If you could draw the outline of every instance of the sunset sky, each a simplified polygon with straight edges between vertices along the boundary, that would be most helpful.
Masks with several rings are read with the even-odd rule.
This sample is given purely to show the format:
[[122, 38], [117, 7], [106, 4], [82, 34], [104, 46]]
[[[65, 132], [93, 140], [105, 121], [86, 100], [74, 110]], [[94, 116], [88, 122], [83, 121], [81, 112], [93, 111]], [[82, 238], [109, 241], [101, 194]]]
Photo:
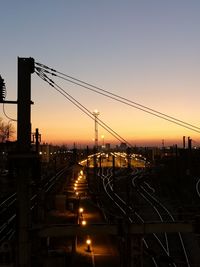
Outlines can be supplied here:
[[[0, 32], [0, 74], [5, 80], [7, 91], [7, 100], [17, 100], [17, 57], [33, 57], [36, 62], [42, 63], [61, 72], [87, 82], [140, 104], [200, 127], [200, 0], [103, 0], [99, 1], [95, 0], [9, 0], [1, 1]], [[181, 144], [182, 136], [190, 136], [194, 141], [194, 145], [200, 145], [200, 134], [161, 119], [134, 108], [99, 95], [59, 79], [55, 79], [56, 83], [92, 112], [97, 108], [100, 113], [99, 118], [113, 129], [126, 140], [135, 145], [150, 145], [155, 144], [161, 147], [163, 138], [166, 145]], [[42, 135], [42, 142], [47, 142], [55, 144], [70, 144], [86, 145], [93, 142], [94, 134], [94, 121], [88, 117], [76, 107], [33, 73], [32, 78], [32, 130], [38, 128]], [[105, 135], [104, 142], [119, 143], [112, 136], [99, 126], [99, 142], [102, 142], [101, 135]], [[12, 105], [5, 105], [5, 112], [10, 118], [17, 119], [16, 107]], [[3, 104], [0, 108], [0, 117], [8, 121], [3, 112]]]

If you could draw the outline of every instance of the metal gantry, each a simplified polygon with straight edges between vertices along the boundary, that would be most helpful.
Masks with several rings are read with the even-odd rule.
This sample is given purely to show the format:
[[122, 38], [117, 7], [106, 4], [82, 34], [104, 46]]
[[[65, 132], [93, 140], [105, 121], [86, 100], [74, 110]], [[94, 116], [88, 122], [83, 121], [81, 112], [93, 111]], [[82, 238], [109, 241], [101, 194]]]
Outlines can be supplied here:
[[95, 141], [94, 139], [95, 143], [95, 148], [97, 152], [98, 148], [98, 115], [100, 114], [98, 110], [94, 110], [93, 115], [94, 115], [95, 129]]

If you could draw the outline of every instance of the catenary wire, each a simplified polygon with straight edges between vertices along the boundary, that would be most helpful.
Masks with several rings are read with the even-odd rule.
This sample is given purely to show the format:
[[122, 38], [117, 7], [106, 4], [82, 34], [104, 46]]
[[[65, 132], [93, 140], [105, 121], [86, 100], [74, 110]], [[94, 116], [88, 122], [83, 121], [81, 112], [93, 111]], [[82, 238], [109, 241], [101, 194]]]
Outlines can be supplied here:
[[[110, 98], [133, 107], [142, 111], [150, 114], [178, 125], [197, 132], [200, 133], [200, 131], [196, 130], [200, 130], [200, 127], [198, 127], [189, 123], [185, 122], [184, 121], [168, 115], [150, 108], [130, 100], [123, 97], [110, 92], [101, 88], [88, 83], [81, 80], [65, 74], [49, 67], [43, 64], [39, 63], [36, 62], [37, 65], [44, 68], [45, 71], [54, 76], [56, 76], [63, 79], [67, 81], [75, 84], [84, 88], [92, 91]], [[62, 75], [68, 78], [65, 78], [54, 73], [62, 74], [60, 75]], [[49, 69], [53, 72], [49, 72], [45, 69]]]
[[[156, 114], [152, 112], [139, 107], [135, 106], [132, 104], [126, 102], [122, 100], [116, 98], [112, 96], [107, 95], [103, 93], [99, 92], [94, 89], [92, 89], [86, 86], [82, 85], [78, 83], [62, 77], [59, 78], [61, 78], [68, 81], [72, 83], [80, 86], [90, 90], [98, 93], [99, 94], [103, 95], [110, 98], [122, 103], [130, 106], [143, 111], [147, 113], [157, 117], [165, 120], [180, 126], [186, 128], [195, 132], [200, 133], [200, 131], [195, 129], [194, 128], [195, 127], [195, 128], [200, 129], [200, 128], [196, 127], [197, 126], [192, 126], [191, 127], [187, 126], [187, 125], [191, 125], [187, 123], [183, 124], [179, 122], [169, 119], [158, 114]], [[44, 72], [51, 74], [51, 75], [59, 77], [58, 75], [54, 74], [53, 74], [49, 72], [44, 69], [43, 68]]]
[[165, 120], [180, 126], [196, 132], [199, 133], [200, 133], [198, 130], [194, 129], [195, 128], [200, 129], [200, 128], [199, 128], [195, 126], [190, 125], [192, 127], [186, 126], [189, 125], [188, 123], [183, 124], [179, 122], [175, 121], [171, 119], [169, 119], [158, 114], [156, 114], [152, 112], [136, 106], [132, 104], [126, 102], [122, 100], [121, 100], [109, 95], [107, 95], [104, 93], [99, 92], [94, 89], [92, 89], [86, 86], [82, 85], [78, 83], [62, 77], [55, 74], [53, 74], [49, 72], [44, 69], [44, 72], [48, 73], [54, 76], [56, 76], [72, 83], [85, 88], [95, 92], [99, 94], [103, 95], [117, 101], [127, 105], [135, 108], [157, 117]]
[[[45, 81], [51, 86], [55, 88], [55, 90], [56, 90], [65, 97], [76, 106], [80, 109], [87, 115], [92, 119], [94, 120], [94, 119], [91, 112], [89, 111], [82, 105], [68, 94], [64, 90], [54, 83], [51, 79], [49, 80], [48, 80], [43, 76], [42, 78], [39, 74], [40, 78], [41, 78]], [[122, 140], [131, 146], [132, 146], [131, 144], [124, 139], [108, 126], [101, 120], [97, 118], [99, 125], [102, 127], [111, 134], [117, 139], [120, 141], [122, 141]], [[59, 87], [59, 89], [55, 87], [55, 84], [58, 88]], [[68, 96], [67, 98], [66, 93]], [[73, 99], [74, 99], [75, 100], [71, 100]], [[87, 113], [89, 112], [90, 114]], [[69, 98], [73, 98], [71, 99]], [[64, 92], [61, 92], [62, 91]], [[75, 103], [76, 102], [78, 103]], [[111, 130], [108, 130], [109, 129]]]
[[[42, 73], [37, 70], [36, 73], [37, 75], [51, 86], [57, 91], [61, 94], [77, 107], [81, 110], [92, 119], [94, 120], [94, 117], [92, 113], [79, 102], [76, 100], [69, 94], [59, 86], [56, 83], [43, 73]], [[103, 121], [98, 118], [97, 117], [98, 123], [98, 124], [112, 135], [118, 140], [121, 142], [123, 142], [122, 141], [126, 143], [131, 147], [133, 146], [126, 140], [122, 137], [115, 131], [110, 127], [103, 122]]]

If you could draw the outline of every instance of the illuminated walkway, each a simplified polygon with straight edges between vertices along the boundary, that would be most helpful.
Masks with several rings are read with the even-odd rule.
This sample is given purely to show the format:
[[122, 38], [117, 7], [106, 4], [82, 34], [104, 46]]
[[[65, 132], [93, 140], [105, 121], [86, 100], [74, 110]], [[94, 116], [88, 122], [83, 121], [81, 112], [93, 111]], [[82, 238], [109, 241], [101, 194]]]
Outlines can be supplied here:
[[[94, 235], [94, 234], [90, 236], [80, 237], [77, 238], [77, 252], [72, 262], [72, 267], [79, 266], [92, 266], [94, 267], [119, 266], [120, 261], [119, 256], [117, 249], [117, 242], [113, 237], [106, 235]], [[77, 184], [77, 190], [80, 194], [85, 196], [82, 198], [80, 198], [79, 209], [82, 208], [79, 212], [79, 224], [82, 224], [83, 220], [87, 224], [98, 224], [105, 223], [102, 213], [97, 204], [92, 201], [88, 192], [86, 191], [79, 191], [79, 187]], [[87, 246], [86, 242], [88, 238], [91, 240], [91, 244]], [[80, 226], [84, 228], [84, 225]], [[84, 188], [83, 185], [82, 183], [82, 188]], [[81, 189], [81, 184], [80, 187]]]

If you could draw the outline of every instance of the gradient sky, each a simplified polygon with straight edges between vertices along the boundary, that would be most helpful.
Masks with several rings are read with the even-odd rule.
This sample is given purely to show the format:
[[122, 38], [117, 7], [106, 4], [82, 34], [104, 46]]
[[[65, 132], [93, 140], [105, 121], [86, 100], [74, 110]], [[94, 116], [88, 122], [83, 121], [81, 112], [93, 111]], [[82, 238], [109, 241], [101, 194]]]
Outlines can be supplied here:
[[[62, 72], [98, 86], [139, 103], [190, 123], [199, 126], [200, 109], [199, 105], [200, 97], [200, 0], [112, 0], [33, 0], [3, 0], [1, 4], [0, 29], [0, 72], [6, 83], [8, 100], [15, 100], [17, 96], [17, 57], [33, 57], [36, 61], [54, 68]], [[90, 110], [98, 109], [100, 113], [100, 118], [124, 138], [134, 145], [156, 144], [160, 146], [163, 138], [166, 145], [181, 142], [183, 135], [191, 137], [198, 145], [200, 141], [199, 134], [155, 117], [138, 110], [113, 101], [68, 83], [58, 80], [58, 84]], [[34, 74], [32, 78], [32, 100], [34, 104], [32, 108], [32, 129], [39, 128], [43, 142], [62, 143], [70, 145], [74, 142], [78, 144], [90, 144], [94, 136], [94, 122]], [[118, 143], [109, 133], [99, 127], [99, 137], [104, 134], [106, 142]], [[16, 119], [16, 108], [11, 105], [5, 105], [6, 115]], [[1, 105], [0, 110], [0, 116], [6, 120]]]

